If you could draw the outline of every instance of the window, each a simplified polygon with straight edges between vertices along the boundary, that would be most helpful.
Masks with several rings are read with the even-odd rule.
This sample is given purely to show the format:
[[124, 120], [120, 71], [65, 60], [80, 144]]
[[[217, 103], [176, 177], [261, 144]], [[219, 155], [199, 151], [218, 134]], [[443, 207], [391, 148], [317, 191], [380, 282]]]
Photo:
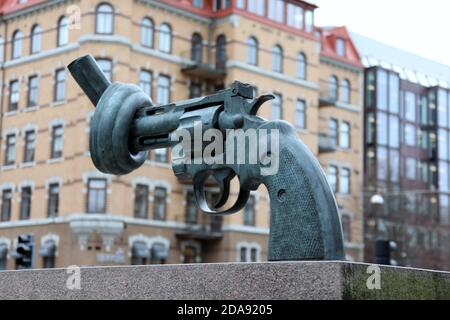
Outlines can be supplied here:
[[114, 10], [112, 6], [106, 3], [103, 3], [98, 6], [96, 10], [96, 33], [101, 34], [113, 34], [114, 26]]
[[157, 98], [156, 100], [158, 104], [163, 105], [169, 104], [170, 100], [170, 79], [168, 76], [160, 75], [158, 79], [157, 88]]
[[389, 152], [389, 173], [390, 181], [395, 183], [399, 181], [400, 171], [400, 158], [399, 151], [391, 149]]
[[227, 49], [226, 51], [227, 42], [226, 37], [223, 35], [219, 35], [216, 41], [216, 68], [222, 70], [225, 68], [227, 59]]
[[249, 12], [254, 13], [261, 16], [265, 15], [265, 0], [248, 0], [248, 7], [247, 7]]
[[54, 99], [56, 102], [60, 101], [64, 101], [66, 97], [66, 81], [67, 77], [65, 69], [60, 69], [56, 71], [55, 76], [55, 94]]
[[21, 191], [20, 213], [20, 220], [26, 220], [30, 219], [31, 213], [31, 203], [32, 191], [31, 187], [23, 187]]
[[140, 87], [146, 95], [147, 94], [150, 98], [152, 95], [152, 79], [153, 77], [152, 72], [145, 70], [141, 70], [139, 76], [139, 85]]
[[34, 25], [31, 31], [31, 41], [30, 50], [31, 54], [39, 53], [41, 50], [41, 40], [42, 28], [37, 24], [35, 25]]
[[153, 219], [156, 220], [160, 221], [164, 221], [166, 217], [166, 188], [156, 187], [154, 191], [154, 200], [153, 215]]
[[247, 260], [247, 248], [245, 247], [241, 247], [239, 251], [240, 257], [240, 262], [246, 262]]
[[328, 120], [328, 136], [331, 143], [333, 143], [334, 146], [337, 146], [338, 140], [338, 122], [336, 119], [332, 119], [332, 118]]
[[192, 3], [193, 6], [199, 8], [203, 8], [203, 0], [193, 0]]
[[49, 185], [48, 192], [48, 198], [47, 213], [48, 217], [57, 217], [59, 213], [59, 201], [60, 187], [58, 183], [54, 183]]
[[306, 32], [312, 32], [314, 29], [314, 15], [313, 11], [309, 10], [306, 10], [305, 13], [305, 28]]
[[132, 246], [132, 253], [131, 264], [134, 265], [146, 265], [148, 260], [150, 257], [150, 250], [146, 244], [147, 243], [141, 242], [134, 242]]
[[340, 84], [340, 93], [339, 95], [340, 101], [349, 104], [350, 102], [350, 93], [351, 89], [350, 86], [350, 82], [347, 80], [342, 80]]
[[5, 159], [4, 164], [7, 166], [12, 165], [15, 163], [16, 153], [16, 135], [14, 134], [10, 134], [6, 136], [6, 142]]
[[298, 79], [306, 80], [306, 70], [307, 62], [305, 54], [301, 53], [298, 53], [296, 61], [296, 74]]
[[258, 260], [258, 254], [257, 254], [258, 252], [256, 248], [251, 248], [250, 253], [250, 262], [257, 262]]
[[250, 37], [247, 41], [247, 63], [253, 65], [257, 65], [258, 63], [258, 42], [255, 37]]
[[296, 127], [300, 129], [306, 129], [306, 103], [304, 100], [298, 99], [297, 98], [296, 105]]
[[189, 92], [189, 97], [190, 99], [199, 97], [202, 95], [202, 91], [201, 84], [193, 82], [191, 82]]
[[344, 239], [344, 241], [348, 243], [352, 241], [351, 234], [351, 229], [352, 231], [351, 224], [351, 218], [347, 215], [343, 215], [341, 221], [342, 219], [342, 224]]
[[246, 205], [244, 209], [244, 225], [247, 226], [255, 226], [255, 198], [254, 196], [250, 196]]
[[328, 98], [332, 100], [332, 101], [336, 101], [338, 97], [338, 81], [337, 77], [333, 75], [333, 76], [330, 77], [328, 83]]
[[346, 54], [346, 45], [345, 40], [341, 38], [337, 38], [336, 41], [336, 54], [339, 56], [344, 57]]
[[186, 199], [186, 223], [191, 224], [197, 224], [198, 215], [198, 211], [195, 197], [193, 192], [189, 191], [187, 194]]
[[373, 144], [374, 140], [375, 126], [375, 117], [374, 113], [371, 112], [367, 114], [367, 124], [366, 128], [367, 136], [367, 144]]
[[438, 133], [438, 156], [440, 160], [449, 160], [448, 147], [449, 142], [448, 135], [448, 131], [439, 128]]
[[377, 73], [377, 108], [383, 110], [387, 110], [388, 108], [388, 73], [384, 70], [379, 69]]
[[447, 127], [448, 114], [449, 112], [447, 106], [447, 94], [445, 90], [441, 89], [439, 89], [438, 94], [438, 122], [439, 126], [443, 127]]
[[350, 143], [351, 137], [350, 139], [351, 131], [351, 127], [350, 123], [343, 121], [345, 122], [341, 122], [340, 126], [339, 145], [342, 148], [346, 149], [350, 149]]
[[51, 153], [50, 155], [51, 159], [57, 159], [62, 158], [63, 152], [63, 130], [64, 130], [62, 125], [57, 125], [52, 128], [52, 136], [51, 149]]
[[335, 166], [329, 166], [328, 169], [328, 181], [333, 192], [336, 193], [337, 191], [337, 167]]
[[64, 17], [61, 17], [58, 23], [58, 32], [57, 45], [58, 47], [66, 45], [69, 43], [69, 22], [68, 18], [63, 16]]
[[281, 120], [282, 118], [282, 98], [281, 94], [275, 93], [274, 94], [275, 98], [272, 102], [272, 120]]
[[278, 45], [277, 45], [273, 47], [272, 52], [272, 70], [275, 72], [279, 72], [280, 74], [283, 70], [283, 52], [282, 48]]
[[171, 28], [168, 24], [164, 23], [160, 26], [159, 43], [159, 50], [166, 53], [170, 53], [172, 50], [172, 32]]
[[28, 80], [28, 92], [27, 107], [29, 108], [36, 107], [38, 104], [39, 90], [39, 77], [37, 76], [30, 76]]
[[415, 158], [406, 158], [405, 162], [405, 175], [407, 179], [412, 180], [416, 180], [417, 162]]
[[155, 152], [149, 152], [149, 160], [152, 160], [152, 155], [154, 154], [154, 159], [153, 159], [155, 162], [166, 163], [168, 160], [167, 154], [167, 149], [157, 149], [153, 151]]
[[399, 111], [399, 86], [400, 86], [399, 82], [399, 78], [396, 74], [392, 73], [390, 73], [389, 78], [389, 106], [390, 112], [394, 113], [398, 113]]
[[22, 53], [22, 45], [23, 37], [22, 33], [18, 30], [16, 30], [13, 35], [12, 40], [12, 59], [16, 59], [21, 57]]
[[339, 185], [339, 192], [342, 194], [350, 194], [350, 182], [351, 184], [350, 177], [351, 173], [349, 169], [345, 168], [341, 168], [340, 172]]
[[191, 44], [191, 60], [196, 62], [197, 63], [201, 63], [202, 61], [203, 47], [202, 40], [203, 42], [201, 35], [197, 33], [196, 33], [192, 35]]
[[268, 5], [268, 15], [269, 19], [282, 23], [284, 20], [284, 12], [285, 4], [283, 0], [269, 0]]
[[149, 187], [146, 185], [138, 184], [135, 189], [134, 214], [136, 218], [146, 219], [148, 216], [149, 191]]
[[13, 194], [11, 189], [4, 189], [2, 193], [1, 215], [1, 221], [8, 221], [11, 219], [12, 199], [12, 194]]
[[97, 62], [103, 72], [108, 80], [111, 82], [112, 82], [113, 70], [112, 61], [108, 59], [97, 59]]
[[288, 26], [293, 27], [297, 29], [303, 29], [303, 9], [299, 6], [295, 5], [291, 3], [287, 3], [287, 22]]
[[92, 178], [88, 180], [87, 208], [87, 213], [106, 213], [106, 207], [107, 183], [105, 179]]
[[404, 99], [404, 116], [408, 121], [415, 122], [416, 120], [416, 95], [412, 92], [405, 92]]
[[25, 132], [25, 140], [24, 153], [24, 157], [23, 162], [26, 163], [30, 163], [34, 161], [35, 156], [36, 136], [36, 131], [33, 130]]
[[144, 18], [141, 23], [141, 45], [147, 47], [152, 48], [153, 46], [153, 34], [154, 26], [153, 21], [149, 18]]
[[414, 147], [416, 146], [416, 128], [415, 126], [410, 124], [406, 124], [404, 128], [404, 141], [406, 144], [406, 145]]
[[389, 145], [394, 148], [398, 148], [400, 144], [399, 118], [396, 116], [391, 116], [393, 115], [389, 116]]
[[378, 112], [377, 115], [377, 142], [378, 144], [387, 145], [388, 143], [388, 119], [387, 114], [382, 112]]
[[387, 180], [389, 168], [388, 167], [388, 155], [387, 148], [383, 147], [378, 147], [377, 150], [377, 178], [380, 180]]
[[9, 89], [9, 98], [8, 111], [15, 111], [19, 108], [18, 107], [20, 96], [20, 91], [19, 82], [18, 80], [14, 80], [10, 82]]

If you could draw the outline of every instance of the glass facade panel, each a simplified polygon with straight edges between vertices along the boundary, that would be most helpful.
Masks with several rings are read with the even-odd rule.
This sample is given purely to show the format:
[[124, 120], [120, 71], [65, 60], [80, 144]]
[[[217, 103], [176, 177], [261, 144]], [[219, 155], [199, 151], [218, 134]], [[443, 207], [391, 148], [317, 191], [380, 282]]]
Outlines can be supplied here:
[[383, 147], [378, 147], [377, 150], [377, 176], [379, 180], [386, 180], [388, 173], [388, 155], [387, 148]]
[[390, 147], [397, 148], [398, 148], [400, 143], [399, 138], [400, 134], [399, 127], [399, 118], [396, 116], [390, 116], [389, 119], [389, 143]]
[[412, 92], [405, 92], [404, 97], [404, 109], [403, 114], [404, 112], [404, 116], [408, 121], [415, 122], [416, 120], [416, 95]]
[[399, 78], [396, 74], [390, 73], [389, 78], [389, 108], [390, 112], [394, 113], [398, 113], [399, 111]]
[[447, 127], [448, 114], [447, 99], [447, 93], [444, 89], [440, 89], [438, 93], [438, 113], [437, 111], [438, 125], [441, 127]]
[[387, 114], [379, 112], [377, 115], [377, 142], [378, 144], [387, 145], [388, 143], [388, 133]]
[[383, 110], [387, 110], [388, 98], [388, 75], [386, 71], [384, 70], [378, 70], [377, 75], [377, 108]]

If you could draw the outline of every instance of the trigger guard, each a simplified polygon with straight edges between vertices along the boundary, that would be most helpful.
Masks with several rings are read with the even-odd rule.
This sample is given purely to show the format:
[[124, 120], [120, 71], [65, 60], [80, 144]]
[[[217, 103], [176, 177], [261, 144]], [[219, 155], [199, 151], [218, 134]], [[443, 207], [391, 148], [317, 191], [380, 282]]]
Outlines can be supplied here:
[[210, 208], [205, 198], [205, 182], [209, 175], [207, 173], [198, 175], [194, 179], [194, 192], [198, 206], [199, 206], [200, 210], [206, 214], [215, 215], [230, 215], [236, 213], [244, 208], [250, 196], [250, 191], [246, 190], [241, 187], [239, 193], [238, 197], [236, 201], [233, 206], [226, 210], [222, 211]]

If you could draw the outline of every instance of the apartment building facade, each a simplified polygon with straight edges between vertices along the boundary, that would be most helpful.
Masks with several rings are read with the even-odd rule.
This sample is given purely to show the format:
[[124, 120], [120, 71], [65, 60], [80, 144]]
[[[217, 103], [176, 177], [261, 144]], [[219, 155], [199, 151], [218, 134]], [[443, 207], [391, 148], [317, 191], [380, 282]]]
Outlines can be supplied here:
[[[289, 120], [298, 130], [299, 136], [318, 157], [326, 172], [335, 163], [341, 175], [336, 176], [343, 188], [337, 199], [342, 212], [349, 260], [362, 260], [361, 213], [357, 198], [350, 195], [358, 190], [361, 176], [358, 114], [362, 112], [359, 85], [362, 75], [351, 40], [342, 29], [318, 32], [314, 25], [314, 5], [301, 1], [251, 1], [143, 0], [125, 1], [29, 0], [25, 1], [6, 1], [1, 9], [0, 28], [0, 63], [2, 115], [0, 256], [2, 268], [14, 269], [17, 237], [22, 234], [32, 234], [35, 242], [34, 267], [61, 267], [72, 265], [221, 262], [252, 262], [266, 260], [270, 217], [268, 196], [264, 186], [253, 194], [244, 212], [228, 217], [211, 217], [201, 214], [195, 205], [191, 183], [175, 179], [170, 164], [170, 150], [153, 150], [144, 166], [132, 174], [123, 177], [100, 174], [90, 161], [88, 137], [93, 107], [66, 71], [65, 66], [79, 56], [91, 53], [112, 81], [136, 83], [159, 104], [205, 95], [227, 87], [236, 79], [257, 87], [257, 94], [273, 92], [277, 98], [261, 110], [260, 115], [268, 119]], [[321, 91], [334, 87], [332, 75], [349, 82], [336, 83], [336, 101], [343, 100], [343, 104], [320, 105]], [[342, 148], [321, 152], [319, 140], [325, 134], [343, 138]], [[326, 119], [335, 113], [340, 124], [333, 134], [329, 126], [320, 129], [320, 119]], [[346, 49], [343, 55], [336, 53], [342, 40]], [[210, 189], [211, 198], [216, 194], [217, 189]]]
[[375, 262], [375, 240], [393, 240], [397, 246], [392, 252], [392, 258], [398, 265], [450, 270], [449, 183], [449, 104], [450, 99], [449, 92], [450, 68], [353, 33], [352, 38], [360, 52], [365, 69], [365, 78], [364, 125], [366, 129], [364, 135], [365, 150], [364, 157], [365, 166], [364, 189], [363, 193], [365, 218], [364, 238], [365, 242], [365, 261]]

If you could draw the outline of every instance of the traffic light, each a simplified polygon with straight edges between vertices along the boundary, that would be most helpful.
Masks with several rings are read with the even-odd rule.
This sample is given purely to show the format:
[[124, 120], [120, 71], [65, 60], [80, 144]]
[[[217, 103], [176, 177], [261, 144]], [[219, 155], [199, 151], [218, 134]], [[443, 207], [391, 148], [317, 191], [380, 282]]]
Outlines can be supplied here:
[[16, 269], [31, 269], [33, 266], [33, 261], [34, 241], [33, 236], [29, 234], [20, 235], [17, 240], [17, 246], [15, 251], [13, 255], [16, 261]]
[[376, 263], [382, 265], [396, 265], [396, 264], [395, 260], [391, 259], [391, 253], [396, 250], [397, 250], [397, 246], [396, 242], [387, 240], [377, 240], [375, 244]]

